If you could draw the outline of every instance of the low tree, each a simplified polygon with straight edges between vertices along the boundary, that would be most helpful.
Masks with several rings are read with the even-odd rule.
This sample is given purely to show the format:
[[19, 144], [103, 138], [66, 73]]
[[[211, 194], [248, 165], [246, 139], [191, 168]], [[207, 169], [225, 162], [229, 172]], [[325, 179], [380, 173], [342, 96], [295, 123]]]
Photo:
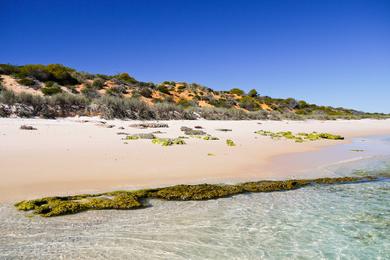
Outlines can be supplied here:
[[258, 95], [258, 93], [256, 89], [252, 89], [248, 92], [248, 96], [253, 97], [257, 97]]
[[234, 88], [230, 90], [230, 93], [233, 94], [240, 95], [241, 96], [245, 94], [246, 93], [242, 90], [238, 88]]

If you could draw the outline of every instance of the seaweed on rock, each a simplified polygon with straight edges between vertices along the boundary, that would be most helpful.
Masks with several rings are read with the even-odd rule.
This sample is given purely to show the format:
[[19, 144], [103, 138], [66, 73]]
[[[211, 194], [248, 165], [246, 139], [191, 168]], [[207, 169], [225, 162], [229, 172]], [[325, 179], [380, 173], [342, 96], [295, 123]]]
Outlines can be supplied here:
[[255, 192], [268, 192], [285, 191], [297, 189], [313, 184], [324, 185], [361, 182], [366, 181], [374, 181], [380, 178], [375, 176], [365, 176], [361, 177], [348, 177], [326, 178], [310, 179], [275, 181], [266, 181], [248, 182], [233, 185], [223, 184], [178, 185], [169, 187], [131, 191], [117, 191], [98, 194], [88, 194], [60, 197], [50, 197], [39, 199], [22, 201], [15, 204], [16, 209], [23, 211], [33, 211], [34, 214], [46, 217], [51, 217], [77, 213], [89, 210], [118, 209], [121, 210], [136, 209], [146, 207], [148, 199], [157, 199], [181, 201], [196, 200], [206, 200], [222, 198], [244, 193]]
[[279, 139], [283, 138], [293, 140], [296, 142], [301, 143], [305, 141], [314, 141], [322, 139], [335, 140], [344, 140], [344, 137], [341, 136], [328, 133], [319, 133], [315, 132], [307, 133], [302, 133], [294, 134], [290, 131], [285, 131], [275, 132], [263, 130], [259, 130], [254, 133], [264, 136], [268, 136], [272, 138], [273, 139]]

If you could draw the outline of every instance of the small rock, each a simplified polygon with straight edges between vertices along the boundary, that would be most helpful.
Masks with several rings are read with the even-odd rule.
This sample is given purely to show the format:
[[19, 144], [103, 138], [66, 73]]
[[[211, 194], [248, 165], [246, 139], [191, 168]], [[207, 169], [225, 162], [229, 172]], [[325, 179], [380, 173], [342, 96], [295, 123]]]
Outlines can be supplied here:
[[38, 129], [32, 126], [27, 125], [23, 125], [19, 128], [22, 130], [36, 130]]

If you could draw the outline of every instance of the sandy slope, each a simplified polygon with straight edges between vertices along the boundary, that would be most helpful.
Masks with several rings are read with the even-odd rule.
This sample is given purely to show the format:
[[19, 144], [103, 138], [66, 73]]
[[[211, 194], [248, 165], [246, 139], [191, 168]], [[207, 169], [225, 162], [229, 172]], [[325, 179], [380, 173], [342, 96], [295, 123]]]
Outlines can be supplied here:
[[[276, 141], [252, 133], [260, 129], [277, 131], [286, 130], [297, 132], [321, 131], [344, 135], [347, 143], [352, 137], [377, 134], [390, 134], [390, 120], [330, 121], [323, 122], [319, 121], [294, 122], [290, 121], [168, 121], [169, 128], [139, 130], [128, 126], [135, 121], [108, 121], [106, 125], [113, 124], [115, 128], [107, 128], [98, 124], [99, 118], [88, 118], [89, 122], [84, 122], [79, 118], [51, 120], [35, 119], [10, 119], [0, 118], [0, 201], [11, 201], [49, 195], [58, 195], [124, 188], [145, 187], [182, 183], [241, 181], [250, 179], [281, 178], [290, 177], [289, 172], [278, 172], [274, 170], [270, 158], [282, 154], [310, 151], [326, 146], [341, 143], [337, 141], [319, 141], [300, 144], [289, 141]], [[196, 139], [187, 139], [187, 145], [167, 147], [152, 144], [150, 140], [142, 140], [128, 141], [127, 145], [116, 132], [147, 133], [157, 130], [167, 132], [160, 137], [176, 137], [183, 134], [180, 130], [181, 125], [192, 127], [196, 125], [204, 126], [206, 132], [220, 138], [220, 141], [208, 141]], [[21, 124], [32, 125], [39, 129], [35, 131], [19, 130]], [[225, 143], [226, 138], [231, 138], [237, 143], [237, 147], [228, 147]], [[233, 132], [224, 132], [216, 131], [217, 128], [231, 128]], [[126, 130], [118, 130], [121, 125]], [[216, 156], [207, 156], [211, 152]]]

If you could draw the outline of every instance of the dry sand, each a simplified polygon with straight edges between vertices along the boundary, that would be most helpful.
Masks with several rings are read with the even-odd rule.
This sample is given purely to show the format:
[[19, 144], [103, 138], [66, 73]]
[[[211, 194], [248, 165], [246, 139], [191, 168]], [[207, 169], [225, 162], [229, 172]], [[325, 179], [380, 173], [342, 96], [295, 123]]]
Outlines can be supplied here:
[[[13, 201], [44, 196], [72, 194], [144, 187], [150, 187], [182, 183], [200, 183], [233, 182], [257, 179], [278, 179], [292, 177], [289, 165], [285, 165], [282, 172], [280, 165], [273, 165], [271, 158], [285, 154], [314, 151], [324, 147], [351, 141], [352, 137], [372, 135], [390, 134], [390, 120], [326, 121], [210, 121], [203, 120], [191, 121], [165, 121], [170, 128], [150, 129], [136, 129], [128, 126], [138, 121], [121, 121], [117, 120], [107, 121], [106, 125], [116, 125], [112, 129], [98, 123], [99, 118], [71, 118], [54, 120], [34, 119], [12, 119], [0, 118], [0, 201]], [[133, 140], [125, 144], [118, 132], [139, 133], [148, 133], [158, 130], [165, 132], [158, 137], [177, 137], [184, 134], [179, 130], [181, 126], [191, 127], [201, 125], [207, 133], [221, 138], [217, 141], [207, 141], [194, 138], [186, 139], [187, 145], [166, 147], [152, 144], [150, 140]], [[277, 131], [309, 132], [313, 131], [328, 132], [345, 136], [345, 141], [334, 141], [326, 140], [302, 143], [298, 143], [288, 140], [273, 140], [253, 133], [259, 129]], [[38, 130], [32, 131], [18, 129], [23, 124], [35, 126]], [[228, 147], [224, 141], [228, 138], [234, 139], [237, 147]], [[231, 132], [216, 131], [217, 128], [230, 128]], [[208, 156], [209, 152], [216, 156]], [[124, 130], [117, 129], [124, 126]]]

